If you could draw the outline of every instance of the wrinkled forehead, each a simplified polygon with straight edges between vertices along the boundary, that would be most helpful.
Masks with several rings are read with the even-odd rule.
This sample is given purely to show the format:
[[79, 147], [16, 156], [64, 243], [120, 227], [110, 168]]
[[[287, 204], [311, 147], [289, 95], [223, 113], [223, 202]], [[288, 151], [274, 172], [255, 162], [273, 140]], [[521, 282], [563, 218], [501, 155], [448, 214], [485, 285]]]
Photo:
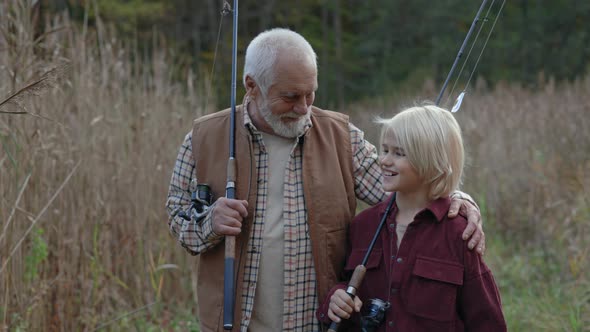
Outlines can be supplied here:
[[318, 85], [317, 80], [317, 70], [314, 65], [297, 57], [288, 56], [286, 57], [281, 57], [276, 63], [274, 69], [275, 76], [272, 84], [281, 90], [304, 92], [316, 91]]

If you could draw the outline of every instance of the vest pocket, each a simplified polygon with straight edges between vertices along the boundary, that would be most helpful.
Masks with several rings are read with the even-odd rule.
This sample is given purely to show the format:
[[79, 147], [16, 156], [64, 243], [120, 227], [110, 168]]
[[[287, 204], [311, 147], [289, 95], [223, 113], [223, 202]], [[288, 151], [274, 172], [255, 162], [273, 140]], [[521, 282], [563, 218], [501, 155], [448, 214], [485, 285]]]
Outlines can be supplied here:
[[406, 303], [408, 312], [417, 316], [443, 322], [453, 321], [456, 317], [456, 299], [459, 288], [463, 283], [463, 266], [457, 262], [438, 259], [419, 255], [417, 258], [407, 285], [402, 292], [402, 300]]
[[346, 260], [346, 250], [347, 243], [346, 239], [347, 231], [347, 227], [336, 227], [326, 231], [322, 226], [313, 228], [313, 224], [310, 228], [312, 245], [314, 252], [314, 264], [317, 281], [317, 292], [318, 298], [321, 302], [325, 298], [332, 286], [340, 281], [340, 276]]
[[200, 327], [202, 332], [213, 331], [218, 331], [223, 330], [222, 305], [215, 305], [205, 310], [200, 308], [199, 313], [199, 321]]

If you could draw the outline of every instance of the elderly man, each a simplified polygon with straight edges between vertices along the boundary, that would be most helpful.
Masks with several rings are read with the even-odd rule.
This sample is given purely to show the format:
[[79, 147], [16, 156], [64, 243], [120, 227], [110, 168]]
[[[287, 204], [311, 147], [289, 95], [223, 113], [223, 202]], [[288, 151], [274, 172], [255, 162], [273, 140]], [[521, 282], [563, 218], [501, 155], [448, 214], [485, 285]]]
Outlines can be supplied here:
[[[376, 148], [363, 138], [363, 132], [350, 123], [347, 116], [312, 106], [318, 85], [316, 55], [309, 43], [301, 35], [286, 29], [273, 29], [260, 34], [249, 44], [246, 54], [243, 82], [246, 92], [243, 104], [236, 108], [237, 197], [242, 200], [224, 199], [226, 175], [224, 170], [228, 155], [229, 109], [197, 119], [181, 147], [172, 176], [167, 203], [170, 231], [189, 252], [199, 256], [198, 294], [199, 316], [202, 331], [222, 331], [222, 319], [224, 248], [222, 242], [225, 235], [236, 236], [236, 305], [234, 324], [241, 331], [317, 331], [322, 328], [314, 316], [318, 303], [337, 281], [345, 261], [347, 228], [355, 213], [357, 198], [372, 205], [385, 199]], [[202, 220], [185, 220], [178, 215], [190, 206], [189, 182], [196, 178], [201, 183], [208, 183], [216, 200]], [[448, 215], [455, 216], [461, 206], [471, 219], [463, 237], [471, 236], [469, 246], [483, 253], [484, 245], [479, 212], [471, 200], [456, 198]], [[469, 197], [459, 192], [458, 197]]]

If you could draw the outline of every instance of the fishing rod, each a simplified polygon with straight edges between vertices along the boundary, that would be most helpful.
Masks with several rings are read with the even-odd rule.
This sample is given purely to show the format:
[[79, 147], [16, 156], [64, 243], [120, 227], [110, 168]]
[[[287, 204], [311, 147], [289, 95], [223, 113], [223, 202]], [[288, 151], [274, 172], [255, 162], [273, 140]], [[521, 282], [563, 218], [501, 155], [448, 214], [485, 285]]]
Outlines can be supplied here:
[[[489, 0], [483, 0], [463, 42], [438, 96], [436, 99], [435, 103], [438, 107], [449, 82], [459, 61], [463, 55], [466, 46], [478, 22], [483, 21], [475, 38], [477, 40], [484, 24], [488, 21], [488, 17], [491, 10], [494, 5], [495, 0], [493, 0], [487, 11], [486, 16], [483, 20], [480, 19], [480, 16], [488, 1]], [[481, 49], [475, 64], [470, 74], [469, 78], [462, 91], [457, 98], [451, 112], [457, 112], [461, 105], [468, 86], [473, 76], [492, 33], [505, 4], [506, 0], [503, 0], [500, 8], [497, 13], [492, 26]], [[458, 76], [459, 77], [462, 72], [474, 46], [474, 43], [470, 49], [464, 64], [462, 66]], [[451, 93], [453, 92], [459, 78], [457, 77]]]
[[483, 0], [474, 19], [462, 44], [452, 66], [449, 72], [440, 92], [435, 102], [437, 106], [439, 105], [445, 90], [456, 67], [464, 52], [464, 50], [471, 36], [471, 35], [480, 19], [479, 20], [480, 15], [488, 1], [489, 0]]
[[[363, 259], [361, 264], [357, 265], [352, 275], [347, 287], [346, 292], [353, 300], [356, 295], [357, 291], [361, 284], [364, 278], [366, 271], [366, 265], [375, 244], [386, 222], [388, 216], [395, 200], [396, 195], [397, 194], [393, 193], [392, 197], [385, 211], [371, 242]], [[329, 327], [328, 332], [335, 332], [338, 330], [340, 323], [335, 322], [331, 322]]]
[[[229, 158], [227, 166], [226, 198], [231, 199], [235, 199], [236, 195], [236, 171], [235, 146], [235, 127], [236, 99], [237, 53], [237, 40], [238, 10], [238, 0], [233, 0], [233, 26], [232, 49], [232, 62], [231, 95], [230, 127], [229, 138]], [[235, 278], [234, 267], [236, 251], [235, 236], [226, 235], [225, 240], [224, 287], [223, 329], [227, 330], [232, 330], [233, 326], [235, 299]]]

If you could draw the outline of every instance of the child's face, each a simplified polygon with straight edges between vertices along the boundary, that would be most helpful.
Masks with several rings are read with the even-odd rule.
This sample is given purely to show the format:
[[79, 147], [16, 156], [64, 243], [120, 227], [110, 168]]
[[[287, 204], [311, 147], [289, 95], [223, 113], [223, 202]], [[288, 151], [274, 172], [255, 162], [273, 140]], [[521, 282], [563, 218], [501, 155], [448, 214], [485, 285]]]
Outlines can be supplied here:
[[386, 135], [383, 137], [379, 161], [383, 176], [383, 187], [385, 191], [389, 192], [408, 193], [425, 190], [423, 182], [418, 175], [416, 171], [412, 166], [406, 156], [405, 152], [396, 142], [393, 135]]

